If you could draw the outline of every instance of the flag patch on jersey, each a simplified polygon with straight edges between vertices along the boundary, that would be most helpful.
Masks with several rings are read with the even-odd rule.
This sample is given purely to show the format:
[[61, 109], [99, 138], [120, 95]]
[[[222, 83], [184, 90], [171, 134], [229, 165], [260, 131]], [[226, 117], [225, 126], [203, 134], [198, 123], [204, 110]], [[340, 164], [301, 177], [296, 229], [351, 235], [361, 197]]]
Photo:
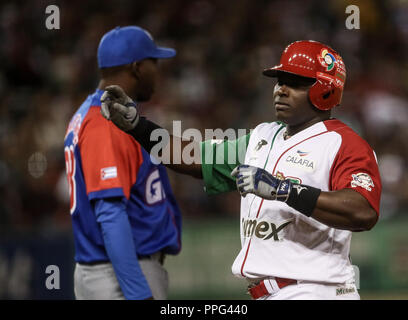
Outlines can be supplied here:
[[351, 185], [353, 188], [358, 186], [370, 191], [374, 188], [374, 184], [373, 181], [369, 175], [365, 173], [359, 173], [355, 174], [352, 174], [352, 178]]
[[110, 167], [104, 168], [101, 169], [101, 180], [105, 180], [115, 178], [117, 177], [117, 168], [115, 165], [114, 167]]

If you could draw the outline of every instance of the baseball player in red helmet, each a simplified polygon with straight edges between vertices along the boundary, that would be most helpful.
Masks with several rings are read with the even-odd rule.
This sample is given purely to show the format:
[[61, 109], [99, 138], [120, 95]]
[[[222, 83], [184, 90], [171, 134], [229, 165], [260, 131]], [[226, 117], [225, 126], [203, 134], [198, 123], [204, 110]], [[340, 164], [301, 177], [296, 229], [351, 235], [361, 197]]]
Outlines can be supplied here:
[[[232, 271], [234, 275], [246, 278], [249, 282], [248, 290], [253, 299], [359, 299], [354, 272], [349, 256], [352, 232], [370, 230], [378, 221], [381, 190], [381, 181], [375, 154], [371, 147], [349, 127], [340, 121], [331, 117], [331, 109], [340, 104], [346, 78], [346, 68], [340, 55], [327, 45], [313, 41], [298, 41], [289, 45], [283, 52], [279, 64], [263, 71], [264, 76], [276, 78], [273, 96], [274, 111], [278, 121], [261, 123], [250, 134], [233, 141], [205, 141], [201, 143], [201, 163], [189, 164], [185, 163], [168, 165], [174, 170], [204, 179], [206, 193], [213, 194], [237, 190], [242, 194], [241, 202], [240, 233], [242, 247], [233, 264]], [[124, 106], [129, 99], [119, 87], [109, 87], [105, 93], [111, 99], [102, 106], [103, 115], [138, 140], [148, 151], [156, 144], [148, 138], [157, 125], [138, 115], [136, 108], [128, 108]], [[171, 136], [172, 143], [177, 142], [177, 137]], [[231, 153], [236, 153], [236, 157], [226, 157]], [[183, 147], [190, 142], [181, 142]]]

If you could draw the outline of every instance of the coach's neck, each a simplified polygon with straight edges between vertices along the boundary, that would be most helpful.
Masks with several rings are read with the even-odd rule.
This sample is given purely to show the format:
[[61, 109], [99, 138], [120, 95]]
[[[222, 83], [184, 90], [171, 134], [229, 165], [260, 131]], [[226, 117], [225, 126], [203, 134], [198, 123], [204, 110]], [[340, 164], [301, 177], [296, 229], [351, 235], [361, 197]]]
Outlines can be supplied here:
[[137, 100], [135, 89], [137, 86], [137, 80], [133, 77], [131, 73], [124, 69], [112, 74], [107, 73], [107, 74], [102, 73], [101, 79], [98, 85], [98, 89], [103, 90], [108, 86], [113, 85], [117, 85], [121, 87], [132, 99]]

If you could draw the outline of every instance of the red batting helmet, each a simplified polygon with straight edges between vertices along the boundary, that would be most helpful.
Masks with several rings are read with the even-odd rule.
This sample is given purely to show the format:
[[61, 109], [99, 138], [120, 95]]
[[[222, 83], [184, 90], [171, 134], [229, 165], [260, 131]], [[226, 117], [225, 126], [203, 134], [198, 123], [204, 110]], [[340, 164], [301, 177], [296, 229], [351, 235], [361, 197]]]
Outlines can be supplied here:
[[330, 47], [318, 42], [309, 40], [307, 41], [297, 41], [292, 43], [286, 47], [281, 56], [279, 65], [264, 70], [263, 75], [271, 77], [277, 77], [277, 71], [286, 72], [309, 78], [315, 78], [316, 82], [312, 86], [309, 91], [309, 97], [312, 104], [317, 108], [321, 110], [328, 110], [340, 104], [343, 90], [346, 78], [346, 69], [343, 61], [340, 55]]

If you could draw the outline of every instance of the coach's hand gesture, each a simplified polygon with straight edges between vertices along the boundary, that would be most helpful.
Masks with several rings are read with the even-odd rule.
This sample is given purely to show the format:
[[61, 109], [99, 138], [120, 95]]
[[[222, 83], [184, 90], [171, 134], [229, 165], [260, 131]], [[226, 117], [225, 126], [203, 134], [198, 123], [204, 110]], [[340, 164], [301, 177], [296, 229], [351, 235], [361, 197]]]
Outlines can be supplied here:
[[139, 114], [137, 110], [137, 106], [130, 97], [128, 97], [121, 87], [116, 85], [112, 85], [105, 88], [105, 91], [101, 97], [101, 113], [107, 120], [111, 120], [117, 127], [124, 131], [129, 131], [135, 128], [139, 120]]

